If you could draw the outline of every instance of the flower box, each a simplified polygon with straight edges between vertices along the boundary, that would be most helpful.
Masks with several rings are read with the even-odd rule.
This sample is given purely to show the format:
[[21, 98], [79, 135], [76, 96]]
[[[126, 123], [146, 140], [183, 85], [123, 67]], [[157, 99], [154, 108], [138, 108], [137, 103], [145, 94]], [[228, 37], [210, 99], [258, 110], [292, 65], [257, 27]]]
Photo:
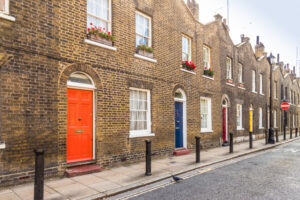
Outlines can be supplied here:
[[182, 68], [189, 71], [194, 71], [196, 67], [196, 65], [195, 65], [190, 61], [191, 62], [187, 61], [182, 61]]
[[105, 45], [112, 46], [113, 46], [113, 42], [109, 40], [106, 39], [94, 34], [91, 34], [87, 36], [89, 40], [93, 40], [92, 41], [100, 43]]
[[210, 67], [208, 70], [206, 67], [204, 70], [204, 75], [209, 77], [213, 77], [213, 72]]
[[153, 53], [148, 52], [144, 50], [137, 49], [136, 53], [143, 56], [151, 58], [153, 58]]
[[243, 83], [242, 83], [238, 83], [238, 87], [242, 87], [243, 89], [244, 85]]

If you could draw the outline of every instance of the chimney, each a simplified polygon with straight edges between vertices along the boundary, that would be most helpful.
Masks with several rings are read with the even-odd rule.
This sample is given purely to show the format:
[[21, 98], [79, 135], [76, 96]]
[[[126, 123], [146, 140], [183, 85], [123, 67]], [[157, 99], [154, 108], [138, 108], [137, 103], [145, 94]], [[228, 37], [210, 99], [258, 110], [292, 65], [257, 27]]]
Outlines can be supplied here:
[[277, 63], [281, 62], [280, 61], [280, 54], [278, 52], [277, 57]]
[[243, 34], [241, 34], [240, 38], [241, 36], [241, 42], [245, 41], [244, 40], [245, 35]]
[[198, 20], [199, 20], [199, 4], [195, 2], [197, 1], [193, 0], [187, 0], [187, 5], [190, 10], [195, 18]]
[[262, 42], [260, 42], [260, 39], [258, 35], [257, 38], [255, 48], [255, 54], [257, 58], [261, 57], [265, 55], [264, 52], [265, 54], [265, 48]]
[[214, 14], [215, 21], [222, 21], [222, 17], [223, 18], [220, 14], [216, 14], [215, 16]]

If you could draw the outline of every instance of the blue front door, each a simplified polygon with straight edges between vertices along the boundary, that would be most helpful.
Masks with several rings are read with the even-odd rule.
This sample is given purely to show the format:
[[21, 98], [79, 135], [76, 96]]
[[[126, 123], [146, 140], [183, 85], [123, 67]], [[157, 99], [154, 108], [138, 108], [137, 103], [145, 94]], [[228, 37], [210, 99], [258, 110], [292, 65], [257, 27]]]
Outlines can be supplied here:
[[183, 146], [183, 103], [181, 102], [175, 102], [175, 148], [182, 148]]

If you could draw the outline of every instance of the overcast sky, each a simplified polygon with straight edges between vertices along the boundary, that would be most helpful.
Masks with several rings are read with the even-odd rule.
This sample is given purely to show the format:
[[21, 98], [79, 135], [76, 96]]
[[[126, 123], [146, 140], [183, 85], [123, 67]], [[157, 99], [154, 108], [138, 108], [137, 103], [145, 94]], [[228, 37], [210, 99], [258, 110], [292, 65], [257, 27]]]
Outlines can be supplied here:
[[[264, 43], [267, 52], [275, 54], [280, 53], [281, 61], [288, 63], [292, 66], [296, 65], [296, 48], [300, 46], [300, 0], [229, 0], [229, 20], [230, 34], [235, 44], [236, 43], [240, 43], [240, 34], [250, 37], [250, 41], [253, 47], [254, 47], [256, 40], [256, 36], [260, 35], [260, 41]], [[200, 22], [205, 23], [212, 21], [216, 13], [220, 13], [223, 17], [227, 18], [227, 0], [198, 0], [200, 11]], [[300, 47], [299, 50], [299, 54], [298, 59], [300, 59]], [[300, 74], [298, 70], [297, 74]]]

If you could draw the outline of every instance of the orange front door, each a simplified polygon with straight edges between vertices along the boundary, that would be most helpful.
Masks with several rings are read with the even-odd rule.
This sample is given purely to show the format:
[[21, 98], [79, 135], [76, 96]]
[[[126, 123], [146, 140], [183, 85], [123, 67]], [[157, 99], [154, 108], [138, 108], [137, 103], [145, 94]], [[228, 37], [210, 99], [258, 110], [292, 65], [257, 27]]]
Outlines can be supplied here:
[[84, 161], [93, 159], [93, 92], [91, 91], [72, 89], [68, 89], [67, 92], [67, 163]]

